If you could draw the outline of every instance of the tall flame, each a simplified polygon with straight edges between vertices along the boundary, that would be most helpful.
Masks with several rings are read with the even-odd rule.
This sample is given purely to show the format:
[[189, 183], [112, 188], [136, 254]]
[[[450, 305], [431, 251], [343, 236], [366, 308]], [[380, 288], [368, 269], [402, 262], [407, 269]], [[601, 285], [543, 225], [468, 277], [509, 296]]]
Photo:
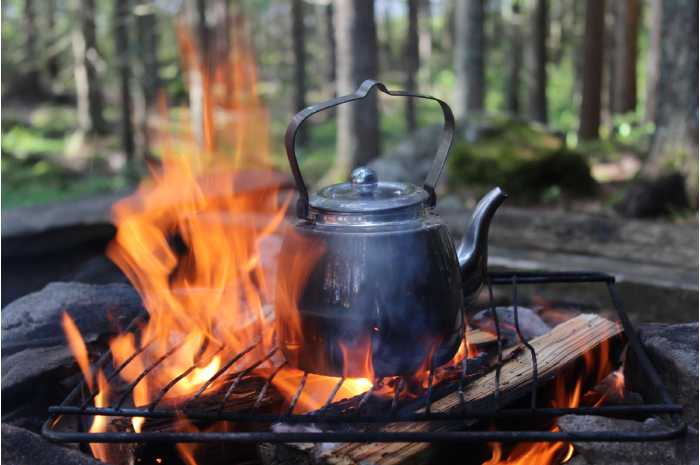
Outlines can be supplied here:
[[[560, 408], [567, 407], [572, 408], [579, 407], [585, 397], [582, 391], [584, 383], [592, 380], [596, 384], [600, 382], [611, 372], [612, 368], [609, 356], [609, 341], [604, 341], [599, 347], [584, 354], [584, 368], [576, 378], [573, 389], [571, 389], [565, 375], [561, 375], [556, 378], [554, 388], [554, 395], [550, 406]], [[574, 444], [561, 442], [553, 443], [538, 443], [518, 443], [504, 459], [501, 443], [489, 443], [493, 456], [482, 465], [523, 465], [540, 464], [545, 465], [562, 464], [568, 462], [574, 454]], [[614, 389], [619, 389], [620, 381], [615, 375], [614, 380]], [[553, 425], [549, 430], [553, 432], [560, 431], [559, 426]], [[595, 402], [596, 406], [604, 401], [605, 394]]]

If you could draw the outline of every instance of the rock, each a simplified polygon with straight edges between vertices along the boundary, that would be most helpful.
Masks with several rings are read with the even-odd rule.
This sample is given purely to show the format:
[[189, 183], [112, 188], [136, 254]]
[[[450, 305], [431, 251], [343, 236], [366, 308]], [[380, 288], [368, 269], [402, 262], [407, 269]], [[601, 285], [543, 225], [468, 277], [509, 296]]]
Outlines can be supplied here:
[[[574, 442], [576, 450], [589, 464], [594, 465], [612, 464], [619, 465], [641, 465], [669, 463], [684, 463], [682, 453], [677, 450], [678, 442], [658, 442], [648, 441], [641, 444], [632, 442]], [[657, 431], [664, 427], [656, 418], [650, 418], [643, 422], [594, 416], [565, 415], [558, 419], [558, 425], [564, 432], [605, 431], [644, 432]]]
[[686, 190], [684, 177], [679, 173], [672, 173], [653, 179], [643, 178], [633, 183], [627, 190], [623, 199], [614, 207], [621, 215], [634, 218], [655, 217], [669, 214], [676, 210], [689, 209], [689, 202]]
[[54, 444], [44, 439], [40, 436], [24, 429], [5, 424], [1, 425], [1, 438], [2, 442], [1, 455], [2, 462], [6, 464], [19, 465], [97, 465], [103, 464], [75, 449], [71, 449]]
[[[684, 405], [684, 420], [697, 431], [698, 424], [698, 322], [674, 325], [656, 324], [640, 325], [638, 329], [639, 335], [646, 351], [660, 376], [665, 386], [669, 391], [674, 402], [678, 402]], [[660, 402], [658, 393], [642, 373], [638, 360], [634, 357], [634, 353], [630, 349], [625, 365], [625, 379], [627, 388], [641, 393], [648, 402]]]
[[[518, 323], [523, 337], [528, 340], [547, 333], [552, 329], [531, 309], [526, 307], [518, 306]], [[514, 344], [518, 339], [517, 333], [515, 327], [515, 313], [513, 307], [496, 307], [496, 311], [498, 316], [500, 329], [502, 337], [506, 339], [508, 345]], [[496, 328], [494, 320], [492, 318], [491, 309], [485, 309], [470, 318], [470, 323], [482, 330], [496, 335]]]
[[[22, 425], [37, 431], [47, 412], [48, 406], [60, 402], [79, 379], [76, 375], [78, 371], [71, 352], [66, 344], [61, 321], [64, 310], [70, 314], [88, 343], [125, 327], [138, 315], [144, 312], [139, 296], [132, 287], [123, 284], [91, 285], [76, 283], [52, 283], [40, 291], [26, 296], [2, 309], [2, 399], [3, 421]], [[71, 382], [61, 383], [69, 378]]]
[[144, 312], [140, 297], [131, 286], [123, 284], [93, 285], [77, 283], [51, 283], [41, 290], [23, 297], [6, 306], [2, 311], [2, 348], [3, 356], [31, 347], [63, 344], [65, 340], [61, 323], [61, 319], [64, 311], [68, 312], [77, 325], [86, 340], [92, 341], [101, 335], [117, 332], [119, 327], [125, 327], [139, 314]]

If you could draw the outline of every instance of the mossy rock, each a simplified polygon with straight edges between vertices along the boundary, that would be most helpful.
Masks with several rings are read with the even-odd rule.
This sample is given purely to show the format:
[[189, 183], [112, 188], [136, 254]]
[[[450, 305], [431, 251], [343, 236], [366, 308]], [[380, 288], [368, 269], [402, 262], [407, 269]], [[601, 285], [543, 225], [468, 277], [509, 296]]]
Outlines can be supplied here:
[[583, 154], [567, 149], [561, 138], [539, 126], [522, 121], [506, 120], [494, 121], [484, 130], [480, 130], [477, 138], [472, 142], [460, 138], [455, 145], [450, 156], [448, 168], [449, 182], [452, 188], [489, 186], [498, 185], [514, 196], [540, 200], [554, 192], [575, 196], [587, 196], [595, 194], [598, 185], [591, 175], [589, 166]]

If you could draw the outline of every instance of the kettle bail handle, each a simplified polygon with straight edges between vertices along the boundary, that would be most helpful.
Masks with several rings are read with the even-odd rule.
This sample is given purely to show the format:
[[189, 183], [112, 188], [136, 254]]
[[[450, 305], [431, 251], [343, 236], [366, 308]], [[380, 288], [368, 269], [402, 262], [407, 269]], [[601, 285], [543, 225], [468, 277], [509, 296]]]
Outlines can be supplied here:
[[430, 170], [424, 182], [423, 188], [429, 193], [429, 206], [435, 206], [436, 202], [435, 188], [443, 169], [454, 138], [455, 122], [451, 108], [443, 101], [435, 97], [403, 91], [389, 91], [383, 83], [369, 79], [364, 81], [354, 93], [332, 99], [307, 107], [296, 114], [292, 119], [285, 133], [285, 146], [290, 167], [299, 192], [299, 198], [297, 202], [297, 216], [301, 219], [310, 219], [309, 210], [309, 194], [300, 170], [295, 150], [295, 143], [297, 134], [301, 126], [308, 118], [317, 113], [345, 103], [362, 99], [366, 97], [371, 89], [375, 87], [380, 91], [391, 96], [421, 98], [437, 102], [443, 111], [444, 123], [437, 151]]

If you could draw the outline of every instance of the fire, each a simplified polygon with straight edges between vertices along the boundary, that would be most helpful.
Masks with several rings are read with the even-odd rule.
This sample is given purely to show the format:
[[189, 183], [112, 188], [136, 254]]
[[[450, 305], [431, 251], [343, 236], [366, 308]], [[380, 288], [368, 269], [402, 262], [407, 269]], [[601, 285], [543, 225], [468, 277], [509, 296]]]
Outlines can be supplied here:
[[[166, 103], [161, 101], [161, 119], [153, 138], [162, 160], [132, 196], [116, 204], [112, 213], [118, 231], [106, 254], [120, 267], [141, 296], [150, 317], [138, 334], [120, 333], [109, 342], [115, 368], [137, 353], [119, 374], [122, 382], [135, 383], [131, 401], [134, 406], [149, 406], [155, 402], [178, 406], [193, 396], [222, 369], [226, 371], [205, 392], [216, 392], [235, 375], [266, 356], [274, 349], [274, 317], [272, 313], [276, 287], [274, 257], [268, 257], [283, 227], [290, 196], [280, 194], [280, 183], [286, 178], [275, 172], [268, 146], [268, 113], [257, 93], [255, 59], [242, 34], [236, 31], [229, 57], [213, 64], [203, 57], [187, 29], [181, 26], [178, 36], [188, 79], [199, 82], [202, 95], [190, 95], [192, 125], [170, 121]], [[96, 387], [95, 407], [108, 406], [109, 387], [102, 372], [96, 374], [98, 386], [94, 386], [87, 350], [76, 325], [66, 316], [63, 324], [71, 348], [91, 391]], [[295, 410], [296, 414], [322, 407], [341, 379], [310, 375]], [[361, 372], [349, 373], [333, 396], [334, 400], [355, 396], [372, 388], [371, 376], [364, 366]], [[274, 377], [274, 386], [288, 400], [292, 398], [304, 373], [285, 367]], [[300, 289], [320, 251], [285, 271], [285, 283]], [[266, 378], [281, 361], [279, 355], [256, 367], [255, 374]], [[183, 445], [178, 449], [187, 463], [196, 464], [193, 445]], [[96, 417], [90, 431], [106, 431], [109, 427], [109, 417]], [[296, 311], [294, 289], [284, 289], [277, 294], [289, 297], [288, 312]], [[107, 461], [107, 445], [93, 445], [94, 456]], [[133, 431], [141, 432], [148, 424], [143, 417], [132, 418]], [[176, 422], [181, 431], [194, 431], [198, 427], [183, 420]], [[225, 363], [252, 346], [245, 356], [226, 368]]]
[[[87, 348], [77, 326], [68, 313], [64, 312], [62, 319], [62, 324], [65, 333], [68, 339], [69, 347], [75, 358], [91, 393], [94, 392], [94, 377], [89, 362]], [[97, 394], [94, 400], [96, 407], [104, 407], [108, 406], [109, 387], [103, 372], [99, 371], [96, 376], [97, 380]], [[90, 447], [94, 456], [104, 462], [108, 462], [108, 448], [103, 444], [95, 443], [91, 443]], [[106, 431], [107, 426], [108, 417], [100, 416], [96, 416], [91, 425], [89, 431], [94, 432]]]
[[[561, 375], [556, 378], [554, 388], [554, 396], [551, 402], [551, 407], [561, 408], [566, 407], [573, 408], [578, 407], [583, 403], [587, 403], [589, 393], [583, 394], [582, 390], [585, 382], [590, 381], [590, 376], [596, 385], [609, 375], [613, 376], [620, 371], [611, 372], [612, 368], [609, 356], [609, 342], [605, 341], [600, 347], [584, 354], [584, 365], [583, 369], [576, 379], [572, 390], [565, 376]], [[560, 442], [556, 443], [518, 443], [504, 459], [501, 443], [489, 443], [492, 453], [492, 457], [482, 465], [523, 465], [540, 464], [544, 465], [557, 464], [563, 464], [569, 461], [574, 453], [574, 446], [570, 443]], [[595, 402], [595, 406], [601, 405], [605, 398], [605, 393]], [[555, 432], [560, 431], [558, 426], [554, 425], [549, 430]], [[616, 377], [615, 387], [619, 385]], [[624, 379], [622, 386], [624, 390]]]

